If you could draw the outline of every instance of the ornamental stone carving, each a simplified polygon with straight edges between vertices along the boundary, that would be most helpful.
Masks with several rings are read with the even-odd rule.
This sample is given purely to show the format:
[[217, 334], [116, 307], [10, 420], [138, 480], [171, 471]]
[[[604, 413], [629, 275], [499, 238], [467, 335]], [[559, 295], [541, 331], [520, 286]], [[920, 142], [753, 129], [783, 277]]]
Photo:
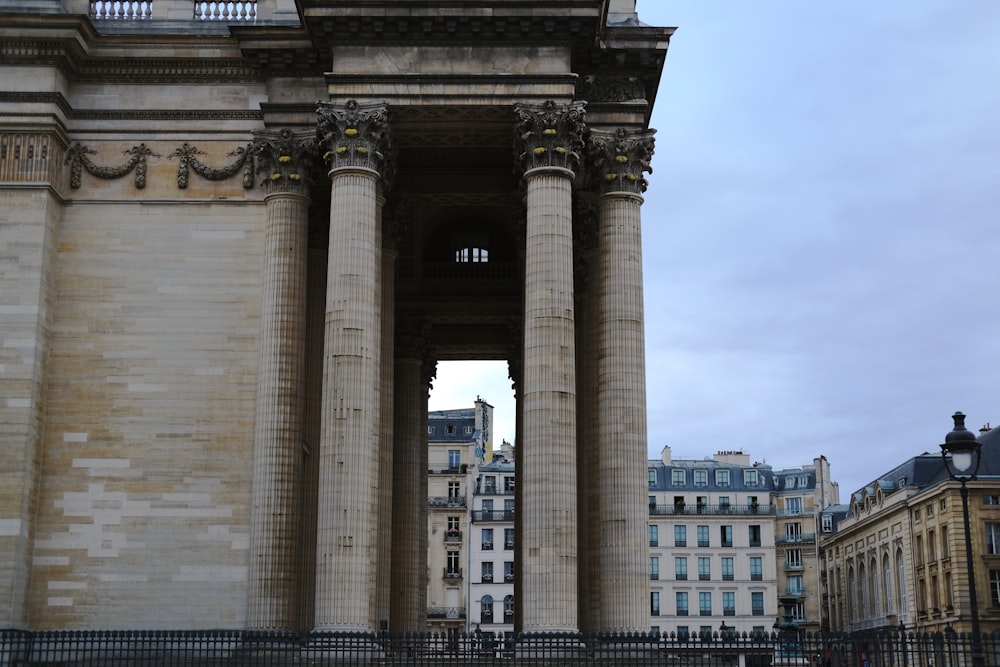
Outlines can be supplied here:
[[318, 141], [313, 131], [303, 132], [294, 132], [288, 129], [283, 129], [277, 132], [256, 132], [253, 147], [257, 162], [257, 172], [264, 176], [262, 183], [267, 194], [285, 193], [306, 194], [313, 182], [312, 174], [318, 151]]
[[88, 156], [96, 154], [94, 150], [87, 148], [80, 144], [76, 144], [67, 151], [65, 163], [70, 165], [71, 172], [70, 179], [70, 188], [77, 189], [81, 187], [81, 178], [83, 170], [96, 177], [107, 180], [119, 178], [135, 171], [135, 188], [142, 189], [146, 186], [147, 160], [149, 156], [160, 157], [143, 143], [122, 152], [130, 158], [122, 165], [115, 167], [107, 167], [94, 164]]
[[319, 117], [318, 126], [325, 152], [323, 156], [330, 171], [348, 167], [368, 168], [384, 176], [389, 151], [388, 110], [384, 104], [360, 104], [354, 100], [350, 100], [343, 105], [321, 104], [317, 110]]
[[649, 184], [642, 174], [653, 172], [650, 163], [654, 150], [654, 130], [634, 132], [621, 128], [612, 131], [604, 130], [592, 130], [590, 138], [590, 152], [597, 189], [602, 193], [619, 192], [642, 194]]
[[579, 165], [581, 157], [580, 152], [585, 144], [583, 139], [585, 108], [585, 102], [574, 102], [567, 105], [559, 105], [550, 100], [541, 105], [517, 104], [515, 108], [516, 147], [520, 166], [525, 172], [544, 167], [567, 169], [574, 172]]
[[179, 189], [186, 189], [189, 183], [189, 177], [191, 171], [210, 181], [218, 181], [228, 179], [243, 170], [243, 189], [251, 189], [253, 185], [253, 169], [254, 165], [252, 144], [240, 147], [226, 155], [236, 159], [229, 165], [219, 168], [213, 168], [201, 163], [197, 156], [206, 154], [185, 142], [182, 147], [176, 149], [168, 158], [177, 157], [179, 161], [177, 183]]

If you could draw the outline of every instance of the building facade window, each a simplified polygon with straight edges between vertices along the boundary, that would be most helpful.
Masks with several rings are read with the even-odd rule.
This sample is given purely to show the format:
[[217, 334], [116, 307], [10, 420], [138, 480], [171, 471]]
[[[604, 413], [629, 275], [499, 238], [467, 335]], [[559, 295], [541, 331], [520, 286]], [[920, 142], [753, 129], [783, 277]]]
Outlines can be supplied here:
[[513, 550], [514, 546], [515, 533], [513, 528], [504, 528], [504, 550]]
[[787, 577], [787, 591], [789, 595], [799, 596], [803, 594], [803, 577], [800, 575], [791, 575]]
[[682, 525], [674, 525], [674, 547], [687, 547], [686, 532], [686, 526]]
[[750, 557], [749, 561], [750, 569], [750, 579], [756, 581], [760, 581], [763, 579], [762, 574], [763, 570], [762, 563], [762, 557]]
[[706, 487], [708, 484], [708, 474], [706, 470], [693, 470], [694, 487]]
[[788, 549], [786, 552], [786, 567], [790, 569], [800, 569], [803, 567], [802, 554], [802, 550], [798, 548], [793, 549]]
[[514, 619], [514, 595], [506, 595], [503, 602], [504, 608], [504, 619], [505, 623], [511, 623]]
[[764, 616], [764, 592], [751, 592], [751, 605], [752, 615], [757, 616]]
[[460, 482], [452, 481], [448, 483], [448, 498], [461, 498], [461, 487]]
[[689, 601], [687, 592], [675, 592], [676, 610], [676, 614], [679, 616], [689, 616]]
[[723, 591], [722, 595], [723, 615], [726, 616], [735, 616], [736, 612], [735, 596], [735, 592], [731, 591]]
[[655, 487], [657, 483], [657, 477], [655, 468], [649, 468], [647, 473], [648, 475], [648, 487]]
[[730, 470], [715, 470], [715, 480], [716, 486], [721, 488], [725, 488], [730, 486]]
[[743, 472], [744, 481], [744, 485], [748, 487], [754, 487], [758, 486], [758, 471], [754, 469], [745, 469]]
[[699, 580], [705, 581], [711, 579], [711, 561], [709, 557], [698, 557], [697, 561]]
[[712, 616], [712, 605], [711, 592], [699, 592], [699, 614], [702, 616]]
[[827, 533], [832, 532], [833, 528], [833, 518], [830, 514], [825, 514], [821, 516], [821, 528], [822, 532]]
[[1000, 505], [1000, 495], [992, 494], [984, 494], [982, 497], [984, 505], [995, 506]]
[[733, 529], [732, 525], [722, 525], [720, 528], [721, 547], [733, 547]]
[[460, 555], [458, 551], [448, 551], [446, 558], [446, 567], [448, 575], [458, 575], [460, 572]]
[[761, 525], [751, 525], [748, 527], [749, 545], [751, 547], [761, 547]]
[[648, 529], [649, 535], [649, 546], [654, 547], [658, 546], [658, 525], [649, 525]]
[[504, 561], [504, 580], [507, 584], [514, 581], [514, 561]]
[[734, 580], [734, 557], [721, 557], [721, 567], [722, 579], [726, 581], [730, 581]]
[[993, 607], [1000, 607], [1000, 570], [990, 570], [989, 575], [991, 598], [991, 603]]
[[650, 612], [652, 616], [660, 616], [660, 593], [656, 591], [652, 591], [650, 594]]
[[986, 536], [987, 553], [991, 555], [1000, 555], [1000, 523], [995, 523], [989, 522], [985, 524]]
[[459, 469], [461, 462], [461, 450], [448, 450], [448, 464], [450, 469]]
[[659, 580], [659, 558], [656, 556], [650, 556], [649, 560], [650, 580]]
[[709, 526], [705, 525], [698, 525], [697, 528], [697, 539], [699, 547], [710, 547], [709, 534]]
[[493, 582], [493, 566], [494, 566], [493, 562], [481, 562], [481, 581], [485, 583], [489, 583]]
[[493, 528], [485, 528], [481, 530], [481, 548], [485, 551], [493, 550], [494, 536]]
[[790, 515], [797, 515], [802, 513], [803, 503], [801, 497], [790, 497], [785, 499], [785, 503], [786, 513]]
[[672, 469], [671, 474], [672, 486], [684, 486], [686, 483], [686, 472], [682, 469]]
[[493, 495], [496, 494], [496, 477], [493, 475], [484, 476], [484, 492], [489, 495]]
[[802, 538], [802, 528], [800, 522], [792, 522], [785, 525], [787, 542], [801, 542]]
[[489, 595], [484, 595], [481, 600], [481, 623], [485, 624], [489, 624], [493, 623], [493, 598]]
[[674, 557], [675, 565], [675, 580], [686, 580], [688, 571], [687, 568], [687, 557]]

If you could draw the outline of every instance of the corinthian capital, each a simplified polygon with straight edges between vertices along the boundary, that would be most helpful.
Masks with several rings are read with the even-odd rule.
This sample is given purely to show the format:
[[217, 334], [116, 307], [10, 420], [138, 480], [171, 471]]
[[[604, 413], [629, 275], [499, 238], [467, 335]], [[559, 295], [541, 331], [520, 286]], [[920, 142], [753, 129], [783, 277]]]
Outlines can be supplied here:
[[383, 104], [360, 104], [353, 99], [342, 105], [322, 103], [317, 110], [319, 117], [319, 129], [325, 149], [324, 157], [330, 170], [348, 167], [360, 167], [370, 169], [384, 175], [389, 148], [388, 117], [387, 107]]
[[318, 143], [314, 132], [294, 132], [288, 129], [277, 131], [264, 131], [255, 133], [253, 147], [257, 160], [257, 171], [264, 176], [262, 183], [267, 194], [284, 193], [307, 194], [313, 180], [312, 174], [317, 155]]
[[525, 171], [537, 168], [552, 167], [575, 171], [579, 164], [583, 142], [585, 102], [574, 102], [567, 105], [559, 105], [550, 100], [541, 105], [515, 104], [516, 144], [521, 168]]
[[648, 183], [643, 174], [652, 172], [650, 163], [654, 150], [654, 139], [655, 129], [635, 132], [619, 128], [613, 131], [605, 130], [592, 130], [590, 137], [590, 156], [593, 162], [595, 178], [598, 189], [601, 193], [618, 192], [641, 193], [645, 191]]

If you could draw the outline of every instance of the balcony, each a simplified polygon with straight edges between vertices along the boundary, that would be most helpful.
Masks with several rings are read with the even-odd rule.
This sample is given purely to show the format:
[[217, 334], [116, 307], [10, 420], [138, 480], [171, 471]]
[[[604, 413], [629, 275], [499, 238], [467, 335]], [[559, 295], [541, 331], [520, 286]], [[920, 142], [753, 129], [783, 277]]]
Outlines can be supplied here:
[[463, 578], [463, 573], [462, 568], [444, 568], [443, 575], [443, 579], [447, 581], [461, 581]]
[[513, 550], [514, 548], [514, 542], [512, 541], [506, 541], [504, 545], [504, 549], [507, 550]]
[[427, 609], [427, 619], [451, 619], [458, 620], [466, 618], [466, 607], [432, 607]]
[[750, 506], [728, 505], [701, 505], [689, 506], [685, 504], [667, 505], [649, 504], [649, 515], [660, 516], [682, 515], [686, 516], [711, 515], [746, 516], [774, 516], [776, 511], [773, 505], [756, 505]]
[[805, 593], [803, 588], [787, 588], [784, 594], [784, 597], [799, 598], [805, 597]]
[[483, 542], [481, 545], [481, 549], [484, 551], [492, 551], [493, 549], [493, 543], [491, 542]]
[[462, 532], [458, 530], [454, 529], [448, 529], [444, 534], [444, 543], [449, 544], [461, 544], [462, 540]]
[[513, 573], [509, 573], [504, 575], [504, 581], [507, 583], [512, 583], [514, 580], [514, 575]]
[[800, 533], [802, 534], [787, 535], [775, 535], [775, 544], [795, 544], [815, 542], [816, 538], [814, 533]]
[[477, 510], [472, 512], [474, 522], [496, 522], [505, 521], [510, 522], [514, 520], [514, 510], [488, 511]]
[[481, 583], [492, 583], [493, 581], [493, 575], [489, 574], [484, 574], [481, 578]]
[[802, 562], [794, 563], [790, 563], [786, 562], [784, 565], [784, 571], [800, 571], [804, 570], [804, 566]]
[[453, 508], [463, 508], [467, 506], [466, 496], [433, 496], [428, 498], [428, 506], [431, 508], [442, 508], [446, 509]]

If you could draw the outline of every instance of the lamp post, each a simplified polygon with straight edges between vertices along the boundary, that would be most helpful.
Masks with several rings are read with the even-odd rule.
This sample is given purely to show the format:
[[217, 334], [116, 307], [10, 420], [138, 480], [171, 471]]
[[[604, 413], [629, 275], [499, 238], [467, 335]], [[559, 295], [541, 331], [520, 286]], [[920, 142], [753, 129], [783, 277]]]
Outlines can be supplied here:
[[971, 608], [972, 638], [972, 667], [985, 667], [985, 656], [982, 649], [978, 607], [976, 591], [969, 511], [967, 482], [976, 479], [981, 457], [981, 445], [976, 439], [974, 434], [965, 428], [965, 415], [959, 411], [953, 415], [954, 429], [946, 435], [945, 443], [940, 445], [944, 464], [951, 479], [959, 482], [962, 505], [968, 579], [969, 599]]

